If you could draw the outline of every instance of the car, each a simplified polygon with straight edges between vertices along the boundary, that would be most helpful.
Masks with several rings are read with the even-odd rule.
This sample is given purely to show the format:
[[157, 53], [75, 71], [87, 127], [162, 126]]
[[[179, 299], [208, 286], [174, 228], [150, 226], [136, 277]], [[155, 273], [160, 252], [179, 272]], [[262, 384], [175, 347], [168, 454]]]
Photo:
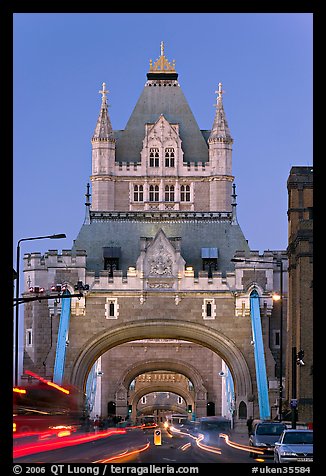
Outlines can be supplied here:
[[278, 442], [275, 443], [274, 452], [274, 463], [310, 462], [313, 461], [313, 430], [305, 429], [287, 429], [282, 432]]
[[[249, 438], [249, 446], [256, 448], [264, 451], [264, 456], [268, 456], [273, 457], [274, 452], [274, 448], [275, 442], [279, 440], [279, 438], [282, 433], [287, 427], [284, 423], [275, 421], [259, 420], [254, 420], [251, 432]], [[249, 456], [251, 457], [255, 457], [255, 453], [250, 451]]]

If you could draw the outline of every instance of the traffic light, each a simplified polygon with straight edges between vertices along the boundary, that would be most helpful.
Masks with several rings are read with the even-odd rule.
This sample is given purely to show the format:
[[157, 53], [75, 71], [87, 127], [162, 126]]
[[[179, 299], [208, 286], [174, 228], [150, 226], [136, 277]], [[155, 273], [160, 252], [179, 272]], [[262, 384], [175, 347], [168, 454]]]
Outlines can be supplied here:
[[188, 411], [187, 409], [188, 413], [192, 413], [192, 405], [188, 405]]
[[35, 286], [29, 288], [29, 292], [37, 294], [42, 293], [44, 293], [45, 289], [43, 287]]
[[132, 405], [128, 405], [128, 414], [130, 415], [132, 412]]

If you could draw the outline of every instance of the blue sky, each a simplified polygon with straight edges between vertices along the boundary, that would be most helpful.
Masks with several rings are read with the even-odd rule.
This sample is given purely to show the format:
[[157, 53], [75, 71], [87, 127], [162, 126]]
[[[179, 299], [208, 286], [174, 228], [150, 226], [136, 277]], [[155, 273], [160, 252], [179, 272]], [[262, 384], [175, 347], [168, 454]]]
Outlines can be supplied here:
[[160, 53], [160, 41], [165, 42], [165, 54], [170, 61], [175, 59], [179, 82], [200, 128], [210, 129], [213, 123], [217, 84], [222, 81], [224, 91], [224, 106], [233, 139], [233, 172], [237, 186], [239, 223], [252, 250], [287, 249], [287, 180], [292, 166], [312, 165], [312, 13], [40, 13], [19, 13], [14, 15], [14, 248], [20, 238], [66, 232], [66, 240], [44, 240], [23, 243], [21, 253], [54, 249], [70, 249], [83, 222], [86, 185], [91, 173], [91, 139], [100, 109], [101, 97], [98, 93], [103, 81], [107, 83], [110, 119], [114, 129], [124, 129], [145, 84], [150, 59], [156, 60]]

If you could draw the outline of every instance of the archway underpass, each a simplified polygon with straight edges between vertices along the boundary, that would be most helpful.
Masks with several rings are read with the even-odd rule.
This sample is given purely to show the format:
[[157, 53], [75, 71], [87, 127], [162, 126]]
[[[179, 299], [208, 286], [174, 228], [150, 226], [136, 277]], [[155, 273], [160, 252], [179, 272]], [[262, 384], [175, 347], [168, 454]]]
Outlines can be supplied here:
[[[190, 382], [191, 390], [183, 396], [192, 408], [192, 412], [198, 417], [215, 414], [225, 416], [226, 397], [222, 395], [225, 390], [225, 381], [222, 377], [225, 373], [226, 364], [222, 369], [223, 361], [219, 355], [206, 347], [193, 342], [177, 339], [143, 339], [117, 345], [105, 352], [101, 357], [100, 377], [98, 379], [101, 383], [102, 388], [100, 402], [100, 410], [95, 412], [106, 416], [109, 402], [114, 402], [116, 414], [124, 418], [128, 415], [128, 406], [131, 405], [134, 420], [136, 413], [135, 399], [130, 388], [133, 382], [142, 374], [151, 375], [159, 375], [167, 379], [168, 372], [181, 375]], [[182, 392], [176, 392], [175, 384], [167, 388], [167, 381], [161, 382], [153, 388], [153, 381], [144, 393], [166, 391], [178, 393], [182, 396]], [[213, 413], [208, 413], [208, 403], [213, 406]], [[141, 398], [144, 392], [136, 394]]]

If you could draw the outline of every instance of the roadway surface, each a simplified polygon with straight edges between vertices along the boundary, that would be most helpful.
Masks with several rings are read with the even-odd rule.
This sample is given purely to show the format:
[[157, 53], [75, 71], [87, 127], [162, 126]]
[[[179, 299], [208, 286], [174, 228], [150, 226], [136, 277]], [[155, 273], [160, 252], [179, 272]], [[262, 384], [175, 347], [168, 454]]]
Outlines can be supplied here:
[[[36, 441], [32, 439], [23, 439], [15, 444], [14, 462], [21, 463], [114, 463], [120, 464], [145, 463], [158, 463], [167, 465], [177, 463], [252, 463], [256, 460], [249, 458], [249, 452], [242, 446], [248, 444], [248, 438], [244, 435], [238, 441], [236, 449], [229, 445], [227, 441], [216, 433], [208, 435], [192, 435], [182, 431], [169, 432], [161, 427], [161, 445], [154, 445], [154, 429], [143, 430], [135, 427], [135, 429], [120, 430], [120, 435], [113, 429], [107, 432], [89, 433], [77, 433], [69, 437], [55, 438], [51, 437]], [[273, 462], [269, 457], [265, 462]], [[240, 440], [242, 445], [238, 446]]]

